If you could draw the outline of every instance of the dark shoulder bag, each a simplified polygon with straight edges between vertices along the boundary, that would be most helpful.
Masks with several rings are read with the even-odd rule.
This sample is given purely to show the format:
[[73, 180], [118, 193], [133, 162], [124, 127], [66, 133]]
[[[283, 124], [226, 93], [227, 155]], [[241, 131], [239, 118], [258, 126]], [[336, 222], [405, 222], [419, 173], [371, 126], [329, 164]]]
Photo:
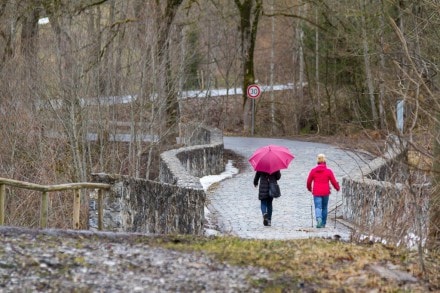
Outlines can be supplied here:
[[268, 178], [269, 190], [269, 196], [273, 198], [277, 198], [281, 196], [280, 188], [276, 180], [274, 181], [270, 181]]

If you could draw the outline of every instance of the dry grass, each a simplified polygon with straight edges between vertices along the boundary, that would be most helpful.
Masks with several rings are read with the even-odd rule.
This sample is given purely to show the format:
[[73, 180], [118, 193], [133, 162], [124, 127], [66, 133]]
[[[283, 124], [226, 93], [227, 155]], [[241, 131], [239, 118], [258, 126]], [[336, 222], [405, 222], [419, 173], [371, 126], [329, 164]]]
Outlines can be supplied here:
[[[214, 261], [245, 267], [267, 268], [271, 273], [271, 277], [257, 280], [253, 285], [260, 292], [435, 292], [440, 292], [439, 254], [431, 252], [426, 254], [426, 263], [425, 275], [419, 265], [417, 253], [407, 250], [376, 243], [369, 243], [356, 244], [321, 238], [283, 241], [279, 240], [252, 240], [233, 237], [198, 237], [186, 235], [145, 235], [133, 233], [117, 233], [101, 232], [93, 233], [70, 230], [30, 230], [5, 227], [2, 231], [12, 243], [16, 242], [21, 256], [41, 252], [43, 248], [40, 244], [49, 248], [62, 246], [72, 252], [72, 257], [60, 257], [66, 255], [52, 249], [54, 258], [60, 260], [56, 267], [50, 267], [50, 275], [52, 279], [62, 280], [67, 277], [65, 268], [85, 267], [83, 256], [75, 254], [76, 248], [89, 249], [91, 253], [100, 247], [111, 251], [112, 243], [118, 243], [127, 248], [125, 259], [140, 257], [129, 252], [131, 247], [136, 246], [146, 248], [157, 246], [177, 251], [202, 253], [212, 257]], [[27, 266], [22, 267], [21, 262], [16, 264], [6, 262], [4, 268], [14, 269], [18, 274], [24, 273], [27, 277], [41, 273], [39, 269], [29, 271]], [[128, 268], [127, 273], [145, 273], [145, 268], [137, 266]], [[201, 270], [211, 269], [200, 265]], [[191, 267], [198, 267], [198, 263], [193, 263]], [[45, 254], [44, 259], [47, 259], [49, 254]], [[400, 273], [400, 278], [394, 277]], [[30, 235], [23, 238], [26, 233]]]
[[[265, 285], [267, 292], [294, 292], [301, 289], [306, 292], [425, 292], [431, 290], [440, 290], [438, 272], [439, 260], [438, 255], [430, 255], [425, 276], [418, 264], [416, 253], [395, 247], [391, 247], [376, 243], [358, 244], [325, 239], [313, 239], [282, 241], [256, 240], [247, 240], [231, 237], [205, 238], [182, 237], [160, 238], [159, 243], [169, 248], [187, 251], [204, 251], [222, 261], [237, 265], [265, 267], [274, 272], [275, 278], [272, 283]], [[376, 266], [389, 270], [396, 270], [416, 277], [419, 281], [414, 283], [390, 278], [378, 273], [372, 268]]]

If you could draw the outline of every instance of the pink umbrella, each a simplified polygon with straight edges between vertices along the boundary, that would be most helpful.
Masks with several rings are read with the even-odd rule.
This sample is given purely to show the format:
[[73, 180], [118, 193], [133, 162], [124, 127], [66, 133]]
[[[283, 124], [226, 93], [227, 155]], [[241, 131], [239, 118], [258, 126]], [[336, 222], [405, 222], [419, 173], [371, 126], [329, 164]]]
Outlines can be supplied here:
[[260, 171], [265, 172], [271, 174], [277, 171], [282, 169], [286, 169], [290, 163], [294, 158], [294, 156], [287, 147], [275, 145], [269, 145], [257, 149], [250, 158], [249, 161], [253, 167], [255, 171]]

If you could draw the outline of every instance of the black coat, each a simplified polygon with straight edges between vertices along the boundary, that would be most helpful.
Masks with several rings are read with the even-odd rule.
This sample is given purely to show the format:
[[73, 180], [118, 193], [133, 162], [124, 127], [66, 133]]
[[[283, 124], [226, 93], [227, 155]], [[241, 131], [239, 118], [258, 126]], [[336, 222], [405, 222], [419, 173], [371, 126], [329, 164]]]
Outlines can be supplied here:
[[270, 198], [269, 195], [269, 181], [274, 182], [274, 181], [278, 181], [281, 177], [281, 172], [277, 171], [269, 175], [268, 173], [257, 171], [255, 175], [253, 183], [254, 183], [254, 186], [258, 186], [259, 183], [259, 191], [258, 196], [259, 200]]

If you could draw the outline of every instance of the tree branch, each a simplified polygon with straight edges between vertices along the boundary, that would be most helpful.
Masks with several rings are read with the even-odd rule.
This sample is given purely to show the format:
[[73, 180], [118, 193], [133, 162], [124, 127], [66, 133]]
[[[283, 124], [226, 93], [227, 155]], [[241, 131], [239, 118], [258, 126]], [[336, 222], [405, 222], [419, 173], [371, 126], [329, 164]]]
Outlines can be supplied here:
[[263, 16], [272, 17], [279, 16], [295, 18], [303, 20], [314, 26], [319, 28], [321, 30], [326, 31], [328, 30], [318, 24], [304, 17], [298, 15], [285, 13], [280, 13], [282, 12], [276, 13], [265, 13], [263, 10], [262, 14]]

